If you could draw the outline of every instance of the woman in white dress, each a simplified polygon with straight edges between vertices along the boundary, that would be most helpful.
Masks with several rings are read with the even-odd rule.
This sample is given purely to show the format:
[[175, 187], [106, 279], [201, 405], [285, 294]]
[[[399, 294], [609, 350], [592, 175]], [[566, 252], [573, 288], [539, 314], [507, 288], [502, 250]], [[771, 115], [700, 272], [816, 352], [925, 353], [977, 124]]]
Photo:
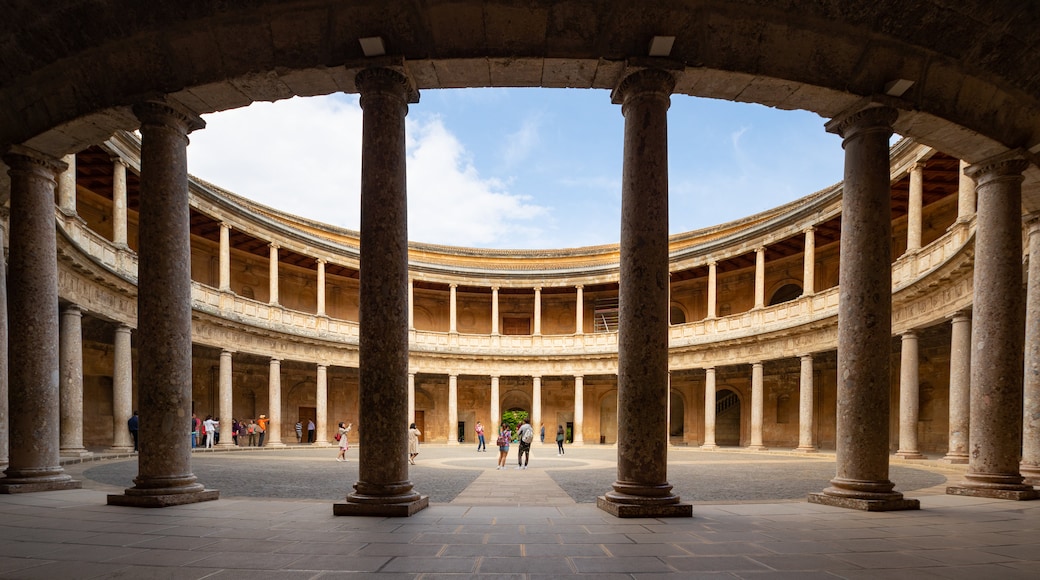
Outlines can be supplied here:
[[339, 452], [337, 459], [337, 461], [347, 461], [345, 454], [349, 447], [348, 435], [352, 427], [352, 423], [346, 424], [343, 422], [339, 422], [338, 426], [339, 428], [337, 440], [338, 440]]
[[416, 427], [416, 423], [411, 423], [409, 430], [409, 442], [408, 446], [409, 458], [409, 463], [413, 465], [415, 464], [414, 458], [419, 454], [419, 437], [421, 436], [421, 432]]

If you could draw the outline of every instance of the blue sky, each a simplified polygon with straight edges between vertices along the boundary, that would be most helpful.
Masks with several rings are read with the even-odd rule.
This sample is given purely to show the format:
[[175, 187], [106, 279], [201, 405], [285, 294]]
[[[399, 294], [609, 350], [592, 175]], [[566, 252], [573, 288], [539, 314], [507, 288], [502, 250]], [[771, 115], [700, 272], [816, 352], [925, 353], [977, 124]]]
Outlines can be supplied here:
[[[423, 91], [420, 103], [411, 105], [407, 119], [408, 154], [409, 238], [413, 241], [484, 248], [515, 249], [563, 248], [613, 243], [619, 241], [623, 116], [606, 91], [581, 89], [466, 89]], [[824, 132], [822, 117], [805, 111], [781, 111], [757, 105], [673, 95], [669, 114], [670, 232], [677, 233], [727, 222], [791, 201], [838, 182], [842, 176], [843, 154], [839, 137]], [[354, 229], [359, 227], [361, 112], [356, 95], [339, 95], [265, 103], [205, 116], [207, 127], [190, 135], [189, 172], [236, 193], [295, 214]]]

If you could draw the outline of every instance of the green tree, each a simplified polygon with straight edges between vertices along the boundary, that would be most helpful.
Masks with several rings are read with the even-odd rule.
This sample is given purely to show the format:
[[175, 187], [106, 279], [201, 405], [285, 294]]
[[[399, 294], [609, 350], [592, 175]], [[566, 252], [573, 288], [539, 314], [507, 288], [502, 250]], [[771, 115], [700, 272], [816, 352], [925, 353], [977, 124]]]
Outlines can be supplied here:
[[529, 414], [528, 412], [520, 410], [510, 410], [503, 413], [502, 422], [503, 424], [507, 425], [511, 432], [514, 439], [516, 438], [518, 427], [521, 421], [528, 418]]

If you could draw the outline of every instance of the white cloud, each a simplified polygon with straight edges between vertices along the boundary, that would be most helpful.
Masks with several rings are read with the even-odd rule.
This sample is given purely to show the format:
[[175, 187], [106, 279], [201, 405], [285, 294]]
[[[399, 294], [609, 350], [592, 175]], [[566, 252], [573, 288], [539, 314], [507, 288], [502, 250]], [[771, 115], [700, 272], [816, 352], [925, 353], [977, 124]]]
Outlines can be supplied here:
[[540, 114], [526, 118], [518, 129], [506, 136], [503, 154], [503, 165], [508, 168], [514, 168], [523, 164], [540, 141], [539, 131], [541, 122]]
[[[297, 98], [276, 103], [258, 103], [249, 107], [206, 116], [208, 128], [192, 135], [189, 150], [189, 172], [239, 195], [293, 214], [352, 229], [360, 228], [360, 177], [362, 112], [355, 97], [339, 95], [321, 98]], [[414, 241], [465, 246], [492, 247], [536, 247], [526, 240], [537, 239], [549, 209], [532, 203], [528, 198], [510, 193], [505, 179], [479, 175], [466, 149], [437, 116], [421, 119], [407, 117], [408, 154], [409, 238]]]

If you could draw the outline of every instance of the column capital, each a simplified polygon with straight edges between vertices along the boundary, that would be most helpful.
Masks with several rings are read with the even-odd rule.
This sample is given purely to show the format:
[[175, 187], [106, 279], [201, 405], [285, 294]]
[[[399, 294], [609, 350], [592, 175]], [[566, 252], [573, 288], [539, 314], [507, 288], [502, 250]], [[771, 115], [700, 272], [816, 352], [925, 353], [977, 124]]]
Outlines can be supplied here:
[[137, 103], [132, 106], [132, 111], [142, 125], [152, 125], [170, 127], [176, 127], [182, 130], [185, 135], [193, 131], [205, 128], [206, 124], [204, 120], [193, 111], [173, 101], [167, 100], [156, 100]]
[[61, 309], [62, 314], [69, 314], [73, 315], [82, 316], [83, 308], [77, 304], [73, 303], [68, 304], [64, 305]]
[[756, 247], [754, 251], [757, 253], [763, 253], [767, 250], [765, 245], [761, 245], [761, 246]]
[[366, 97], [378, 94], [388, 97], [400, 98], [405, 105], [419, 102], [419, 93], [410, 77], [403, 73], [403, 58], [398, 66], [375, 66], [361, 70], [355, 77], [355, 84], [361, 96], [360, 106], [364, 109]]
[[891, 133], [893, 125], [898, 118], [899, 113], [897, 109], [884, 103], [872, 101], [862, 102], [841, 113], [825, 124], [825, 130], [838, 135], [847, 140], [863, 132], [885, 131]]
[[323, 364], [319, 363], [317, 363], [316, 366], [317, 369], [322, 369], [326, 370], [328, 369], [330, 365]]
[[807, 359], [812, 360], [814, 356], [812, 353], [805, 353], [807, 354], [803, 354], [797, 355], [800, 360], [805, 360]]
[[68, 169], [68, 164], [59, 159], [26, 146], [16, 144], [10, 146], [3, 152], [2, 159], [7, 164], [11, 171], [27, 171], [37, 173], [49, 178], [53, 181], [56, 175]]
[[226, 221], [221, 221], [220, 223], [220, 227], [225, 229], [230, 230], [234, 229], [233, 225]]
[[110, 159], [114, 164], [123, 165], [124, 169], [129, 168], [129, 162], [120, 156], [116, 155], [111, 155]]
[[978, 188], [989, 182], [1006, 179], [1022, 179], [1022, 174], [1029, 165], [1029, 158], [1027, 152], [1021, 149], [1014, 149], [972, 164], [966, 167], [964, 171], [965, 175], [975, 180]]
[[318, 264], [322, 265], [326, 265], [328, 262], [326, 259], [322, 258], [315, 258], [315, 262]]
[[652, 95], [669, 100], [676, 83], [674, 74], [661, 68], [640, 68], [626, 74], [611, 93], [611, 100], [613, 104], [625, 104], [635, 97], [647, 95]]
[[449, 286], [450, 289], [457, 289], [458, 285], [457, 283], [450, 283]]
[[814, 232], [818, 229], [816, 225], [811, 225], [803, 229], [802, 232], [805, 234], [816, 233]]
[[268, 247], [273, 250], [277, 250], [280, 249], [280, 245], [278, 243], [274, 242], [269, 242]]
[[899, 335], [904, 339], [915, 339], [918, 337], [918, 333], [916, 329], [908, 329]]
[[537, 287], [533, 287], [533, 291], [537, 292], [541, 292], [542, 291], [542, 287], [540, 286], [535, 286]]
[[491, 290], [495, 292], [499, 291], [500, 290], [500, 286], [491, 286]]
[[236, 350], [225, 348], [224, 347], [221, 351], [221, 356], [231, 356], [237, 352]]
[[272, 357], [269, 359], [270, 365], [279, 364], [283, 359], [276, 357]]
[[584, 287], [584, 285], [582, 284], [578, 284], [573, 287], [577, 290], [582, 290]]
[[958, 322], [970, 320], [972, 316], [972, 311], [971, 307], [968, 307], [951, 314], [945, 317], [953, 322]]
[[913, 173], [916, 171], [923, 171], [926, 167], [926, 160], [918, 160], [913, 163], [908, 167], [907, 172], [909, 174]]

